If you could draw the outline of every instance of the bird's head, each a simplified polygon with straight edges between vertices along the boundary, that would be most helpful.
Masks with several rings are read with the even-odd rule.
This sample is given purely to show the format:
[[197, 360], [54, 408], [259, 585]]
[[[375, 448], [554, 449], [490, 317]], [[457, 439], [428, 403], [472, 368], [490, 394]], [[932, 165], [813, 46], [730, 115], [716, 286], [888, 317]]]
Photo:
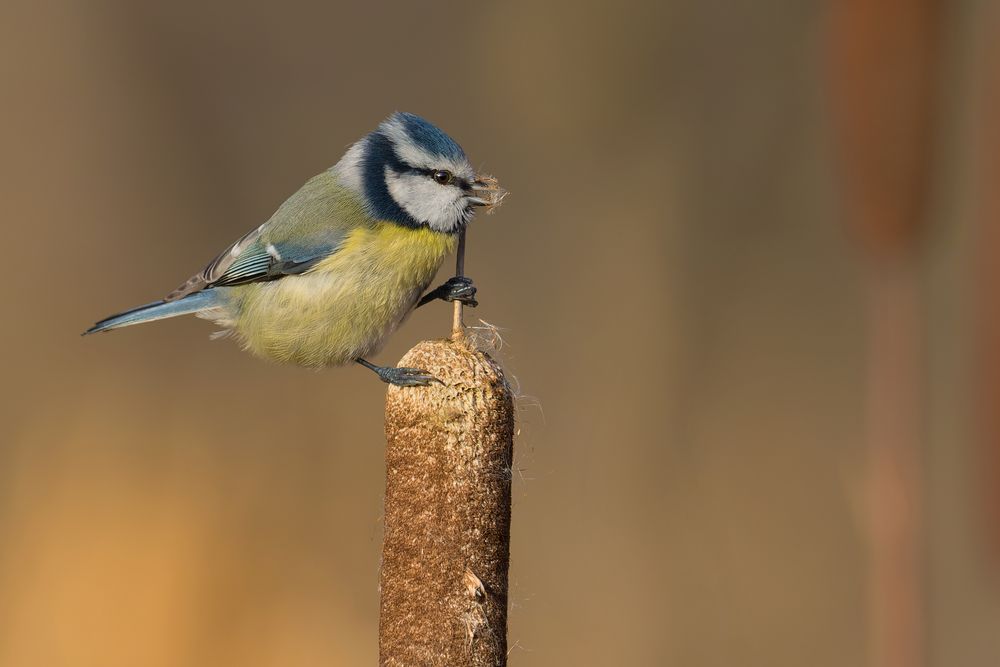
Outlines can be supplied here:
[[377, 129], [352, 146], [333, 169], [342, 184], [358, 193], [373, 217], [412, 227], [426, 226], [437, 231], [455, 233], [471, 220], [477, 207], [496, 205], [502, 196], [494, 178], [477, 176], [462, 148], [450, 137], [434, 125], [414, 114], [397, 112], [381, 123]]

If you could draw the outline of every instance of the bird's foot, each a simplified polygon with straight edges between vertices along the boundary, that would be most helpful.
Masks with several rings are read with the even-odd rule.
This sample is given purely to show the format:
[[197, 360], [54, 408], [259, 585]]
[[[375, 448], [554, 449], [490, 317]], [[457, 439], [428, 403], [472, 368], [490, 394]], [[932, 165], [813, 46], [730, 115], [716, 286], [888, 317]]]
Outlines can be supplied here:
[[452, 302], [457, 301], [468, 307], [476, 307], [479, 303], [475, 298], [477, 290], [471, 278], [460, 276], [455, 276], [425, 295], [418, 303], [417, 308], [436, 299]]
[[376, 373], [382, 381], [399, 387], [426, 386], [434, 382], [441, 384], [439, 380], [429, 373], [421, 369], [402, 367], [384, 367], [378, 366], [360, 358], [355, 361], [361, 365]]
[[441, 384], [440, 380], [435, 377], [426, 371], [417, 368], [399, 367], [379, 367], [376, 372], [382, 381], [400, 387], [427, 386], [433, 383]]

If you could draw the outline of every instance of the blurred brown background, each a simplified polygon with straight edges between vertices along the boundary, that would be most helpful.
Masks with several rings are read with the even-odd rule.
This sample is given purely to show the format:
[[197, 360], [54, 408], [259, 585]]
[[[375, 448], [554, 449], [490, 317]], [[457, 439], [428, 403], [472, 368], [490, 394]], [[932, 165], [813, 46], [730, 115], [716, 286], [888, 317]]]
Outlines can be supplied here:
[[[523, 394], [515, 480], [510, 639], [512, 665], [850, 666], [867, 664], [871, 642], [865, 512], [866, 268], [845, 224], [826, 65], [829, 4], [815, 1], [565, 3], [310, 3], [5, 0], [0, 7], [0, 191], [5, 264], [0, 401], [0, 665], [6, 667], [375, 665], [385, 387], [359, 367], [317, 373], [254, 361], [229, 342], [209, 342], [210, 325], [191, 317], [81, 340], [77, 334], [97, 318], [163, 295], [246, 229], [265, 220], [281, 201], [394, 109], [414, 111], [438, 123], [514, 193], [497, 214], [471, 228], [468, 270], [480, 287], [479, 317], [503, 328], [506, 344], [500, 354]], [[918, 434], [923, 466], [920, 578], [925, 664], [975, 667], [1000, 661], [1000, 581], [989, 517], [996, 517], [988, 429], [995, 399], [975, 346], [988, 339], [996, 284], [983, 281], [996, 257], [995, 152], [986, 149], [1000, 88], [995, 48], [997, 12], [987, 0], [941, 2], [924, 237], [914, 257], [923, 326]], [[417, 312], [377, 359], [391, 364], [416, 341], [448, 332], [449, 309], [440, 304]]]

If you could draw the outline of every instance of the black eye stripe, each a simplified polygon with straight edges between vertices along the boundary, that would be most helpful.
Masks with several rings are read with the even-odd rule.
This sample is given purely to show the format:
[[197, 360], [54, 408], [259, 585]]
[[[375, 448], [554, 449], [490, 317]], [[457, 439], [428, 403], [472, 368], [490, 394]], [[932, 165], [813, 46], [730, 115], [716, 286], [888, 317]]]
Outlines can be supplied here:
[[[438, 169], [425, 168], [407, 167], [405, 170], [406, 173], [417, 174], [423, 175], [433, 179], [435, 173], [439, 171], [447, 171]], [[468, 180], [453, 174], [451, 184], [457, 186], [463, 190], [471, 190], [471, 184]]]

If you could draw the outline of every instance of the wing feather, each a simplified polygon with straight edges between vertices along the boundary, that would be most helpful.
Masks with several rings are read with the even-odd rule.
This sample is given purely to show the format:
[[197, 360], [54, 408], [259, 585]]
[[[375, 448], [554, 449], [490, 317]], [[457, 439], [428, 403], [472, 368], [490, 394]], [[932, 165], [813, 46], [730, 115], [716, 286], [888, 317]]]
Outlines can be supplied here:
[[164, 301], [174, 301], [212, 285], [225, 276], [249, 246], [259, 240], [265, 225], [261, 225], [241, 237], [206, 265], [202, 271], [190, 278], [177, 288], [164, 297]]

